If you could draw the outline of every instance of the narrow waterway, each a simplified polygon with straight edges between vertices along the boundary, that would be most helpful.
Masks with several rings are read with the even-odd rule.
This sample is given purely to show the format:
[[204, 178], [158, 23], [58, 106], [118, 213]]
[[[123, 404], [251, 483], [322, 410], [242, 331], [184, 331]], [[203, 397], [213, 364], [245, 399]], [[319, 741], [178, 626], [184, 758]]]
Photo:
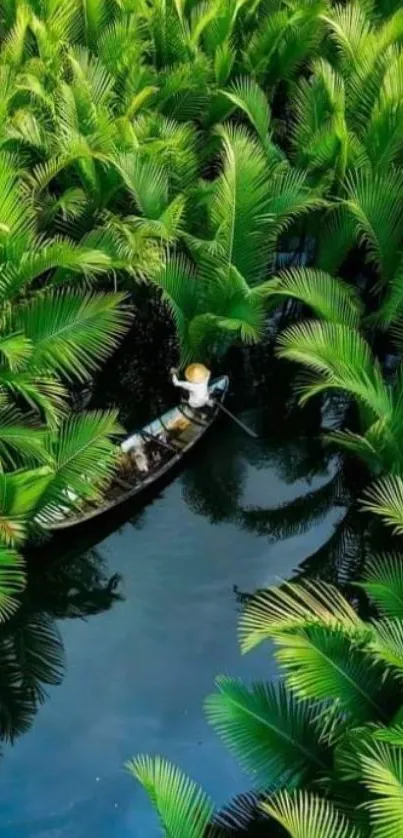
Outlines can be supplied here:
[[[276, 676], [269, 646], [242, 658], [237, 648], [236, 631], [240, 594], [292, 576], [307, 557], [323, 555], [344, 522], [345, 509], [331, 487], [338, 475], [331, 460], [312, 467], [312, 454], [302, 442], [281, 443], [253, 442], [225, 421], [214, 428], [184, 471], [148, 507], [90, 549], [74, 544], [65, 560], [30, 568], [30, 586], [18, 620], [0, 634], [0, 662], [10, 658], [10, 648], [32, 687], [28, 698], [7, 682], [7, 667], [0, 665], [0, 723], [15, 735], [15, 743], [4, 742], [0, 769], [1, 833], [10, 838], [151, 838], [158, 833], [155, 818], [142, 791], [124, 769], [124, 762], [139, 752], [162, 753], [202, 783], [219, 805], [250, 784], [204, 719], [202, 704], [217, 674], [225, 673], [251, 680]], [[91, 541], [103, 538], [101, 530], [92, 532]], [[256, 416], [249, 411], [243, 417], [256, 424]], [[303, 502], [292, 503], [298, 496], [306, 497], [306, 517]], [[334, 549], [331, 545], [328, 561], [334, 563]], [[271, 513], [284, 504], [284, 515]], [[262, 515], [248, 508], [262, 506]]]

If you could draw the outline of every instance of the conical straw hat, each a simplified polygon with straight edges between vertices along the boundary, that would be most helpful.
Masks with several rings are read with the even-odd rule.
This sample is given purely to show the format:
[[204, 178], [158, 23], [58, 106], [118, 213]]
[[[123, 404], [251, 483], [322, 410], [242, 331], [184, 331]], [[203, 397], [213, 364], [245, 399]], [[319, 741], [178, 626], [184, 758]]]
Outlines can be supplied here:
[[189, 382], [194, 383], [200, 383], [210, 376], [210, 372], [208, 368], [202, 364], [198, 363], [194, 363], [185, 368], [185, 377]]

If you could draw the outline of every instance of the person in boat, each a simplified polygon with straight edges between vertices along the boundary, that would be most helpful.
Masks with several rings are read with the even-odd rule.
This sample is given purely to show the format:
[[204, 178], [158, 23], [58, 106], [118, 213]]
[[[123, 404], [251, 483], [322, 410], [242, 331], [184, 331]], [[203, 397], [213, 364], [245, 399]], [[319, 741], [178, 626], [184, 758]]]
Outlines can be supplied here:
[[133, 450], [132, 454], [135, 464], [137, 468], [142, 474], [146, 474], [149, 470], [149, 466], [147, 454], [145, 448], [144, 442], [139, 442]]
[[189, 392], [188, 403], [191, 408], [199, 409], [210, 404], [209, 388], [210, 370], [202, 364], [194, 363], [185, 368], [185, 380], [178, 379], [176, 369], [172, 368], [171, 372], [173, 385]]

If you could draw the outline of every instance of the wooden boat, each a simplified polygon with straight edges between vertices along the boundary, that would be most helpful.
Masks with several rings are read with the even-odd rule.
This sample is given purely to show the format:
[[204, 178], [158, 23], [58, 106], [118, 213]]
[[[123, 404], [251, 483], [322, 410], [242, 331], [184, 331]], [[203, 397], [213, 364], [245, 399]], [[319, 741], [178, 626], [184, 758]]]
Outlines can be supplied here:
[[214, 404], [203, 409], [193, 410], [185, 403], [168, 411], [147, 425], [141, 430], [127, 437], [120, 445], [121, 453], [120, 466], [100, 501], [84, 501], [81, 505], [76, 503], [77, 498], [68, 490], [66, 496], [70, 503], [65, 508], [61, 507], [51, 520], [37, 520], [46, 531], [54, 533], [76, 527], [104, 515], [133, 498], [148, 494], [150, 490], [176, 469], [184, 457], [204, 435], [214, 422], [219, 412], [219, 404], [224, 401], [230, 381], [226, 375], [212, 381], [209, 389]]

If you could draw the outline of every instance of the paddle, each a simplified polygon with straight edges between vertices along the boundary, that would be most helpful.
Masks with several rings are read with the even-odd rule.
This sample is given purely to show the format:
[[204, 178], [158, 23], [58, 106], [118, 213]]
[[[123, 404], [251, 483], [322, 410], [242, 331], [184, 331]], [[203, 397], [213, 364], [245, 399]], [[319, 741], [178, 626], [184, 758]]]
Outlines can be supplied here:
[[221, 402], [217, 401], [216, 405], [227, 415], [253, 439], [257, 439], [259, 438], [258, 434], [246, 425], [236, 416], [229, 411], [227, 407], [224, 406]]

